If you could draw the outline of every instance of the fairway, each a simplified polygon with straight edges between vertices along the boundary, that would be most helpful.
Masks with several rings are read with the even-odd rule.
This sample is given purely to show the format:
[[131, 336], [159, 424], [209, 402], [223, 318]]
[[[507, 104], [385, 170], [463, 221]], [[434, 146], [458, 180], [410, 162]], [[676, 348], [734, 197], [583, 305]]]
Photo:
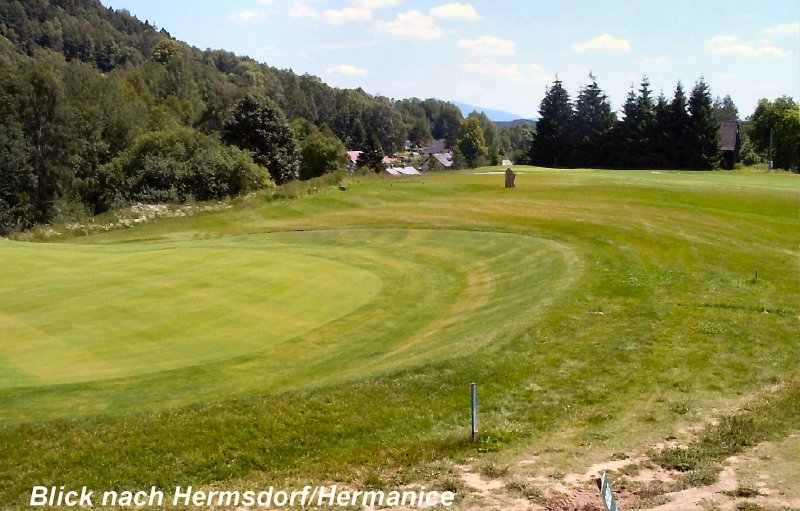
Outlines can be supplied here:
[[[518, 167], [517, 189], [505, 190], [497, 168], [405, 178], [350, 178], [345, 192], [333, 187], [302, 199], [268, 202], [262, 194], [237, 201], [232, 208], [49, 243], [0, 240], [0, 443], [6, 456], [0, 463], [0, 505], [19, 504], [37, 481], [128, 488], [193, 484], [198, 487], [246, 487], [269, 481], [340, 481], [353, 486], [422, 484], [465, 491], [458, 474], [465, 463], [506, 463], [521, 475], [552, 480], [612, 456], [644, 456], [652, 446], [740, 409], [756, 410], [767, 423], [753, 442], [787, 439], [797, 421], [800, 296], [797, 246], [800, 241], [800, 182], [796, 175], [741, 172], [568, 171]], [[468, 442], [468, 390], [471, 381], [480, 384], [481, 443]]]
[[[30, 395], [37, 407], [51, 416], [74, 414], [76, 409], [120, 413], [139, 409], [136, 398], [124, 406], [110, 407], [107, 394], [121, 384], [148, 386], [140, 404], [149, 409], [177, 399], [187, 403], [263, 390], [272, 392], [373, 374], [393, 368], [442, 359], [474, 350], [516, 326], [488, 321], [480, 314], [504, 317], [503, 307], [524, 315], [539, 305], [540, 298], [564, 287], [567, 260], [557, 244], [518, 235], [444, 230], [324, 230], [227, 237], [216, 240], [98, 246], [1, 244], [0, 255], [12, 263], [0, 269], [0, 277], [9, 287], [0, 306], [2, 368], [0, 386]], [[84, 384], [76, 401], [69, 398], [73, 386], [54, 396], [51, 385], [87, 383], [96, 395], [87, 399]], [[174, 378], [193, 380], [190, 394], [176, 394]], [[231, 379], [231, 373], [240, 371], [248, 377]]]

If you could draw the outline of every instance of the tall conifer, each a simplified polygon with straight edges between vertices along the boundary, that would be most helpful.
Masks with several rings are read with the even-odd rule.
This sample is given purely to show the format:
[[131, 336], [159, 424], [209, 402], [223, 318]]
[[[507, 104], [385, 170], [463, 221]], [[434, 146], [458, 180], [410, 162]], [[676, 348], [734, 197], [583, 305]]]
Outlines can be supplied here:
[[691, 146], [690, 162], [691, 168], [699, 170], [710, 170], [719, 167], [720, 147], [718, 135], [718, 125], [712, 114], [712, 100], [709, 88], [702, 76], [693, 89], [688, 103], [689, 115], [689, 133], [691, 137]]
[[575, 149], [573, 163], [578, 166], [608, 166], [611, 162], [611, 157], [608, 145], [610, 131], [616, 120], [616, 115], [612, 112], [610, 103], [605, 93], [599, 88], [594, 75], [590, 74], [591, 83], [580, 90], [575, 106], [573, 121], [573, 134], [575, 142]]
[[551, 167], [563, 166], [569, 164], [571, 148], [571, 126], [573, 113], [568, 92], [564, 88], [561, 81], [557, 79], [552, 86], [548, 89], [540, 105], [539, 113], [540, 117], [536, 127], [537, 131], [533, 140], [531, 154], [531, 159], [534, 164]]

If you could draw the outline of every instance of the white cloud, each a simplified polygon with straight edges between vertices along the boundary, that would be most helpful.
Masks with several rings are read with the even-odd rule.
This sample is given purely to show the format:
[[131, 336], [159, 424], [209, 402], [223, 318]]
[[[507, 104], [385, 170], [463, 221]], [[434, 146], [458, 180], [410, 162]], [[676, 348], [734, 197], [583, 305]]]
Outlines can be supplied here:
[[542, 67], [535, 63], [528, 66], [528, 72], [529, 70], [528, 78], [530, 81], [537, 82], [550, 82], [554, 80], [554, 77], [546, 73]]
[[494, 36], [481, 36], [476, 39], [461, 39], [458, 44], [459, 47], [467, 50], [471, 53], [477, 55], [485, 55], [489, 54], [504, 55], [513, 55], [516, 51], [516, 46], [513, 41], [501, 39]]
[[552, 77], [544, 72], [544, 70], [537, 64], [532, 64], [524, 68], [515, 63], [509, 64], [504, 64], [496, 62], [488, 58], [470, 60], [462, 63], [460, 67], [463, 70], [471, 73], [507, 79], [516, 82], [525, 82], [542, 83], [551, 81]]
[[790, 23], [778, 25], [765, 30], [765, 34], [773, 36], [778, 35], [800, 35], [800, 22], [793, 22], [795, 23]]
[[736, 36], [723, 35], [715, 37], [707, 41], [706, 46], [708, 52], [715, 55], [739, 57], [752, 59], [765, 58], [783, 58], [788, 57], [791, 53], [772, 45], [763, 44], [759, 46], [740, 42]]
[[662, 56], [660, 57], [655, 57], [644, 59], [643, 63], [647, 65], [656, 66], [667, 66], [671, 64], [668, 58]]
[[728, 45], [734, 43], [738, 40], [737, 37], [728, 35], [718, 36], [714, 37], [707, 42], [707, 45]]
[[250, 21], [266, 19], [266, 14], [261, 11], [256, 11], [247, 10], [243, 11], [232, 13], [228, 15], [229, 18], [238, 21]]
[[452, 19], [481, 20], [481, 19], [476, 10], [471, 4], [454, 3], [450, 3], [436, 7], [435, 7], [430, 10], [430, 15], [437, 18]]
[[371, 21], [372, 19], [372, 11], [367, 9], [359, 9], [351, 7], [347, 7], [339, 10], [328, 9], [323, 11], [322, 18], [325, 22], [336, 25], [340, 25], [348, 22]]
[[350, 65], [345, 64], [327, 68], [325, 69], [326, 74], [338, 74], [352, 76], [363, 75], [367, 75], [367, 70]]
[[479, 60], [470, 60], [461, 64], [461, 69], [472, 73], [512, 79], [521, 79], [523, 75], [520, 67], [516, 64], [501, 64], [489, 59], [481, 59]]
[[376, 39], [369, 40], [362, 40], [327, 43], [316, 44], [307, 46], [309, 50], [344, 50], [365, 48], [378, 45], [381, 42]]
[[358, 9], [363, 9], [373, 11], [382, 8], [395, 6], [401, 4], [403, 0], [351, 0], [351, 6]]
[[313, 8], [305, 4], [299, 3], [298, 4], [294, 4], [289, 12], [289, 15], [294, 18], [320, 18], [320, 12]]
[[416, 39], [436, 39], [442, 37], [445, 33], [443, 29], [437, 25], [432, 17], [427, 16], [416, 10], [398, 14], [395, 20], [388, 22], [382, 21], [376, 22], [376, 29], [380, 32], [384, 32], [397, 37], [406, 37]]
[[628, 41], [624, 39], [614, 37], [609, 34], [602, 34], [584, 43], [579, 43], [573, 44], [573, 50], [580, 53], [590, 51], [626, 52], [631, 52], [631, 47]]
[[346, 7], [342, 9], [327, 9], [320, 11], [304, 3], [298, 3], [293, 5], [289, 13], [290, 17], [301, 18], [317, 19], [333, 25], [341, 25], [350, 22], [364, 22], [372, 20], [372, 11], [366, 8]]

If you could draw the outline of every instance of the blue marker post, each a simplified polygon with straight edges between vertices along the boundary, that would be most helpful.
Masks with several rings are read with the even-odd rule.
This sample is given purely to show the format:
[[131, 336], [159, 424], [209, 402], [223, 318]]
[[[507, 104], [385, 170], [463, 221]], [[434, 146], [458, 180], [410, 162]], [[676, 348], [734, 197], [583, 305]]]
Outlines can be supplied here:
[[477, 384], [473, 382], [471, 385], [471, 438], [472, 442], [477, 441]]
[[596, 480], [597, 483], [600, 490], [602, 500], [606, 510], [609, 511], [619, 511], [618, 507], [611, 488], [609, 479], [605, 471], [602, 478]]

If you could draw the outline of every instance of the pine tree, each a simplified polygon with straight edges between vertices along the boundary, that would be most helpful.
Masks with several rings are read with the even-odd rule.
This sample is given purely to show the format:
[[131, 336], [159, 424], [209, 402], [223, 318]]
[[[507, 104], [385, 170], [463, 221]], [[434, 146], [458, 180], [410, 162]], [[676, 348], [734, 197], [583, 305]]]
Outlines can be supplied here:
[[552, 86], [548, 89], [540, 105], [539, 113], [540, 117], [536, 127], [536, 133], [533, 140], [531, 152], [531, 159], [534, 164], [538, 165], [555, 167], [568, 164], [571, 154], [571, 139], [572, 109], [568, 92], [564, 88], [561, 81], [557, 79]]
[[612, 158], [608, 146], [610, 131], [616, 121], [616, 117], [612, 110], [607, 96], [599, 87], [596, 81], [596, 77], [590, 74], [591, 84], [581, 89], [576, 102], [573, 120], [573, 134], [575, 141], [575, 149], [573, 163], [578, 166], [607, 166], [611, 164]]
[[711, 170], [719, 167], [720, 147], [718, 135], [718, 126], [712, 114], [712, 101], [708, 86], [701, 77], [693, 89], [688, 103], [688, 107], [690, 116], [688, 133], [691, 137], [689, 148], [691, 152], [690, 157], [691, 168], [702, 170]]

